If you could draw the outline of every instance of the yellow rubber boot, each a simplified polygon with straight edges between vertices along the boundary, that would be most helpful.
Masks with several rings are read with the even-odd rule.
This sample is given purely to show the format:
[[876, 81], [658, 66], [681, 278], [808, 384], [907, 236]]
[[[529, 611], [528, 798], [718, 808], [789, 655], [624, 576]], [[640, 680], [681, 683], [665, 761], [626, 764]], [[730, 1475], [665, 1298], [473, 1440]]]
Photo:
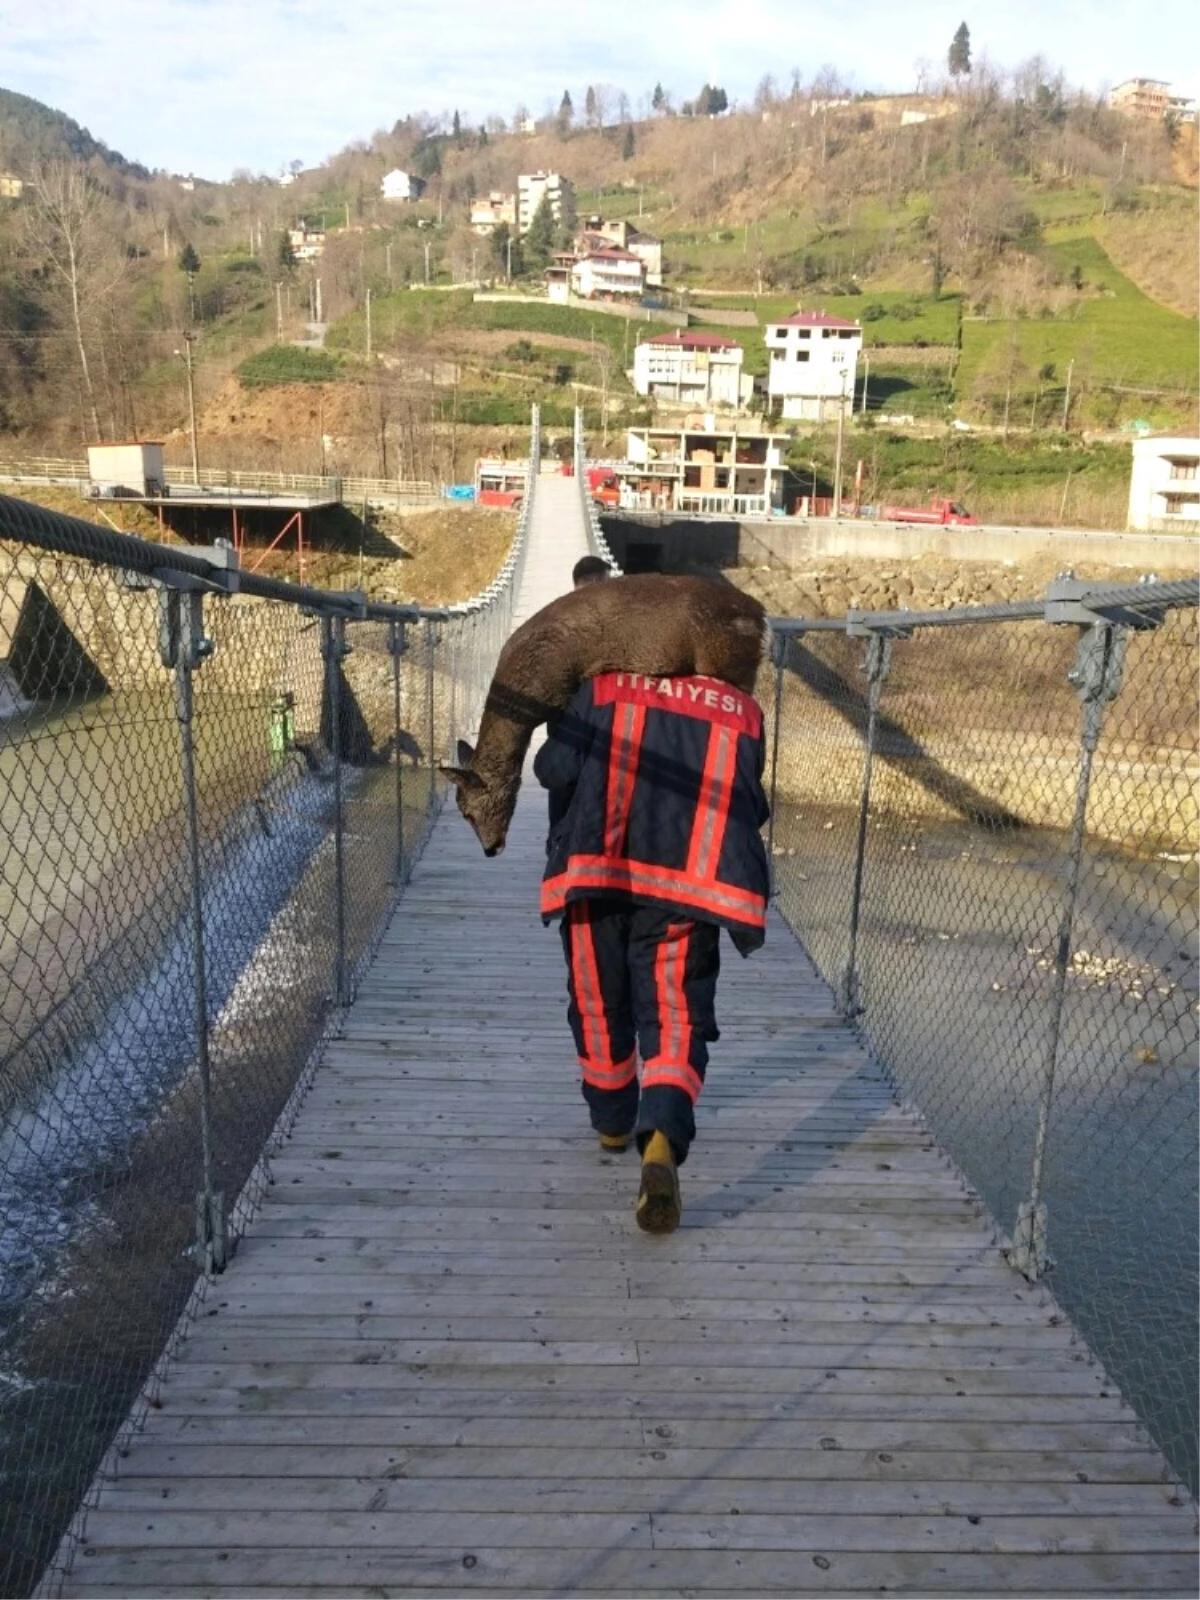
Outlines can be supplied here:
[[671, 1233], [679, 1226], [682, 1210], [680, 1191], [674, 1154], [667, 1136], [660, 1131], [654, 1131], [647, 1143], [642, 1154], [641, 1179], [635, 1214], [637, 1224], [643, 1231], [659, 1234]]
[[630, 1143], [631, 1135], [627, 1133], [617, 1134], [599, 1133], [599, 1145], [603, 1151], [609, 1153], [620, 1153], [625, 1151]]

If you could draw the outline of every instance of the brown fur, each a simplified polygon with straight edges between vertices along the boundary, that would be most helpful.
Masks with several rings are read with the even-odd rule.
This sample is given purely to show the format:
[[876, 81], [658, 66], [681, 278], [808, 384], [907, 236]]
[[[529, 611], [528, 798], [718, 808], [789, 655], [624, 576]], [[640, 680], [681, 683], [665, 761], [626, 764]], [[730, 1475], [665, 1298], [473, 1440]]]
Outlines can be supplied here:
[[457, 789], [457, 803], [490, 857], [502, 849], [517, 798], [523, 761], [534, 729], [565, 708], [582, 681], [606, 672], [621, 671], [655, 676], [702, 675], [722, 679], [751, 694], [768, 636], [764, 610], [759, 602], [731, 586], [700, 578], [643, 574], [587, 585], [550, 603], [515, 631], [502, 649], [485, 706], [475, 750], [460, 740], [457, 767], [441, 768]]

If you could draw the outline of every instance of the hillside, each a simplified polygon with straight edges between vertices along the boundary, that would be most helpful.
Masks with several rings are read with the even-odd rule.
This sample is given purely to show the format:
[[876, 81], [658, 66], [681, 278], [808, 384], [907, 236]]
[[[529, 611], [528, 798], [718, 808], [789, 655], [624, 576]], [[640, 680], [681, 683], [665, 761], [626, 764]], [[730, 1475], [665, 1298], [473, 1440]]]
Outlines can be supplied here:
[[[76, 326], [29, 196], [0, 208], [0, 444], [6, 449], [77, 449], [83, 435], [159, 434], [186, 451], [187, 408], [181, 329], [194, 327], [197, 398], [206, 459], [232, 465], [320, 467], [461, 480], [476, 450], [516, 444], [533, 399], [551, 428], [565, 428], [579, 402], [607, 446], [646, 411], [624, 377], [645, 324], [539, 301], [536, 273], [512, 301], [476, 303], [465, 283], [505, 279], [506, 260], [466, 225], [471, 196], [513, 186], [518, 172], [554, 168], [573, 180], [579, 215], [627, 216], [664, 240], [669, 302], [691, 321], [740, 340], [750, 371], [765, 372], [764, 322], [804, 304], [861, 320], [868, 360], [855, 429], [882, 417], [918, 433], [956, 418], [1006, 432], [1005, 453], [1046, 430], [1196, 425], [1197, 272], [1194, 130], [1130, 123], [1053, 79], [1036, 87], [1012, 81], [927, 98], [761, 91], [755, 107], [716, 117], [663, 115], [590, 127], [452, 129], [448, 119], [407, 118], [283, 187], [266, 177], [191, 186], [126, 162], [61, 113], [0, 91], [0, 145], [18, 129], [30, 164], [53, 158], [88, 175], [87, 249], [81, 322]], [[301, 216], [327, 230], [320, 266], [297, 265], [280, 252], [283, 230]], [[390, 205], [379, 196], [380, 175], [397, 163], [428, 177], [418, 204]], [[295, 350], [315, 312], [319, 277], [326, 356]], [[822, 458], [825, 445], [799, 435], [795, 457]], [[364, 302], [371, 292], [370, 360]]]

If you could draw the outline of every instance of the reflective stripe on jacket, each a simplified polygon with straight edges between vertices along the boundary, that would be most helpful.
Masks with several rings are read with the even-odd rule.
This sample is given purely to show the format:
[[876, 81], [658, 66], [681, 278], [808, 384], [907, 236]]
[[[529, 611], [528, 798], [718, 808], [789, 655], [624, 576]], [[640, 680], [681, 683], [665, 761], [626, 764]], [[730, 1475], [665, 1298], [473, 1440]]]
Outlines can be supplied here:
[[755, 699], [718, 680], [702, 677], [653, 678], [612, 672], [583, 683], [535, 759], [535, 774], [550, 792], [551, 832], [540, 910], [548, 920], [575, 899], [606, 896], [670, 908], [684, 916], [727, 926], [743, 951], [762, 943], [770, 876], [760, 832], [769, 812], [761, 781], [764, 763], [761, 711]]

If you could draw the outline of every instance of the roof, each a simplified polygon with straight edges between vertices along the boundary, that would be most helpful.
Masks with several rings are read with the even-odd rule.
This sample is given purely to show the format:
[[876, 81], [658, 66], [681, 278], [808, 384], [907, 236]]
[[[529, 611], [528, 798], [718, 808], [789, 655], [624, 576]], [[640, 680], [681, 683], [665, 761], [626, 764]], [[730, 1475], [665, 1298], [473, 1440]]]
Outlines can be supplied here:
[[651, 345], [677, 347], [690, 349], [729, 350], [741, 348], [736, 342], [715, 334], [700, 332], [675, 330], [669, 333], [652, 337], [641, 342]]
[[862, 326], [857, 322], [830, 316], [822, 312], [810, 312], [798, 311], [790, 316], [768, 325], [771, 326], [800, 326], [859, 330]]
[[614, 246], [600, 249], [589, 250], [586, 259], [620, 261], [640, 264], [640, 258], [628, 251], [618, 247]]

